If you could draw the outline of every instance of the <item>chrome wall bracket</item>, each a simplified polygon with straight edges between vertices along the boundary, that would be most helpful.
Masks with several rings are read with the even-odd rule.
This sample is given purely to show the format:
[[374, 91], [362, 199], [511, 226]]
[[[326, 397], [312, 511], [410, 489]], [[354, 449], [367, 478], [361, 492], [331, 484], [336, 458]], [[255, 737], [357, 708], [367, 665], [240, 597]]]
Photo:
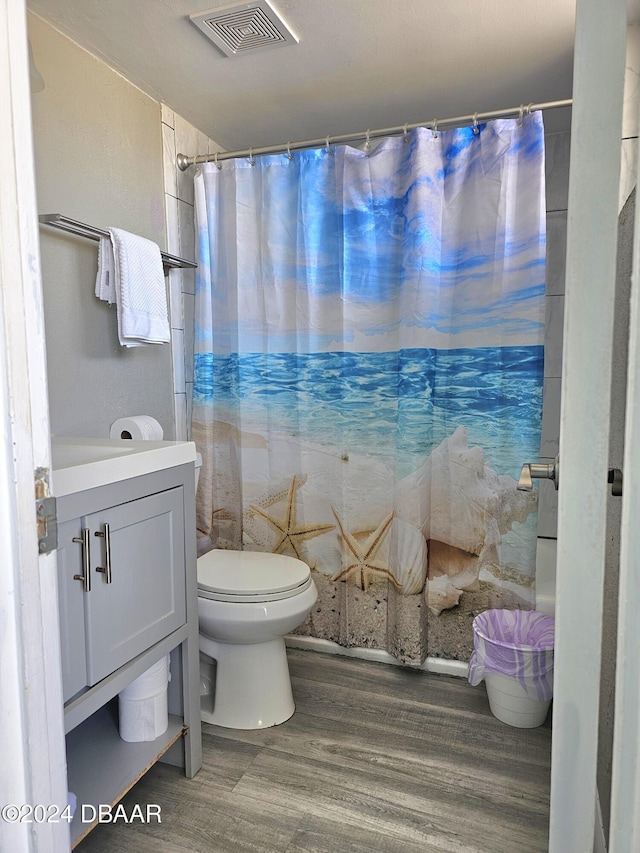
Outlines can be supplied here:
[[557, 455], [553, 463], [525, 463], [522, 468], [520, 476], [517, 485], [517, 490], [530, 491], [533, 489], [533, 479], [548, 479], [553, 481], [556, 491], [559, 486], [559, 458]]

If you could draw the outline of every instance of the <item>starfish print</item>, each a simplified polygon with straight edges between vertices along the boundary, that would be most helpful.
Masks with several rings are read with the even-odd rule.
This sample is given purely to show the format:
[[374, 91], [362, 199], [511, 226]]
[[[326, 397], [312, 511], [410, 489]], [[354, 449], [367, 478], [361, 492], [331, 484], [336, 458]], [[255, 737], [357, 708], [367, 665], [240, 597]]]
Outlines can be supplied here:
[[356, 585], [365, 592], [376, 574], [387, 577], [399, 588], [400, 584], [389, 568], [375, 561], [375, 557], [391, 525], [393, 518], [393, 513], [383, 520], [377, 528], [371, 532], [367, 540], [362, 544], [356, 539], [355, 535], [346, 531], [337, 513], [332, 509], [341, 533], [343, 544], [343, 548], [347, 553], [347, 564], [343, 566], [339, 572], [330, 579], [334, 581], [345, 579], [354, 572]]
[[[269, 531], [264, 529], [264, 525], [256, 523], [260, 517], [255, 513], [254, 509], [265, 511], [277, 503], [287, 500], [291, 484], [288, 479], [285, 484], [270, 484], [271, 489], [264, 492], [255, 498], [252, 503], [245, 510], [243, 516], [243, 529], [261, 549], [269, 550], [273, 543], [273, 537]], [[295, 493], [307, 482], [307, 475], [301, 474], [295, 477]]]
[[303, 560], [301, 545], [304, 540], [313, 538], [331, 530], [335, 529], [335, 525], [319, 524], [298, 524], [297, 516], [296, 492], [298, 487], [297, 476], [294, 476], [287, 492], [284, 516], [280, 518], [269, 514], [259, 507], [254, 505], [250, 505], [250, 510], [260, 516], [275, 530], [279, 537], [272, 553], [282, 554], [286, 552], [292, 553], [298, 559]]

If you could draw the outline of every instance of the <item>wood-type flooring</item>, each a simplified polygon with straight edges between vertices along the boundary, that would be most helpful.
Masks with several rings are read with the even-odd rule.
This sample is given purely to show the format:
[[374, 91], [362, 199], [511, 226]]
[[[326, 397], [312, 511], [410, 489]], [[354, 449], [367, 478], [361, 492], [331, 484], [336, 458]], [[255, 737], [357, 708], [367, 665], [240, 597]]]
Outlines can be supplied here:
[[203, 725], [204, 766], [194, 779], [188, 780], [178, 768], [157, 763], [122, 800], [129, 814], [135, 804], [159, 804], [163, 823], [106, 824], [96, 827], [76, 849], [80, 853], [372, 853], [429, 853], [433, 850], [472, 853], [536, 853], [547, 850], [551, 747], [550, 723], [535, 729], [517, 729], [501, 723], [490, 713], [484, 684], [474, 688], [462, 679], [311, 651], [288, 650], [296, 713], [281, 726], [255, 731], [232, 730]]

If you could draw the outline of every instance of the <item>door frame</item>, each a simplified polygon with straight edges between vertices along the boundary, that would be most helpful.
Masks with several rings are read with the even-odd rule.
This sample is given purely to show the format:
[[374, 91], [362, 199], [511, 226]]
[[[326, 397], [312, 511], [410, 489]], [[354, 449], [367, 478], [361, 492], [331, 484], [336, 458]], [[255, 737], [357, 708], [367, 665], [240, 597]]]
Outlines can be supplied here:
[[[568, 217], [560, 443], [560, 473], [556, 599], [556, 631], [549, 852], [593, 851], [595, 841], [602, 842], [601, 832], [596, 836], [598, 735], [607, 511], [611, 376], [618, 226], [618, 207], [627, 17], [626, 0], [577, 0]], [[630, 468], [625, 471], [625, 490], [637, 472]], [[632, 675], [638, 685], [637, 664]]]
[[53, 821], [68, 804], [60, 658], [55, 554], [38, 554], [35, 495], [35, 470], [40, 469], [45, 483], [51, 470], [50, 441], [43, 312], [31, 115], [25, 0], [0, 0], [0, 100], [5, 127], [0, 135], [0, 331], [0, 562], [0, 755], [0, 806], [48, 806], [47, 821], [15, 820], [11, 810], [0, 821], [0, 848], [14, 852], [69, 853], [69, 824], [64, 820]]

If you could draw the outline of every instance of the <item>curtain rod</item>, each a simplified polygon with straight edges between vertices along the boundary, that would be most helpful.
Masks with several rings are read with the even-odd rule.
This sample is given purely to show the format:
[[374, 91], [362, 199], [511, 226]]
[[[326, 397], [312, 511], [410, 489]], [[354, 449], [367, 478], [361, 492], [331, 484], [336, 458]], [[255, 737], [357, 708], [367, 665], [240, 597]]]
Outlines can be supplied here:
[[308, 140], [298, 141], [234, 151], [223, 151], [212, 154], [189, 156], [179, 153], [176, 159], [179, 169], [184, 171], [192, 165], [208, 162], [217, 162], [233, 158], [252, 157], [258, 155], [282, 153], [290, 153], [291, 151], [356, 141], [366, 140], [386, 136], [405, 134], [409, 131], [421, 127], [427, 127], [434, 131], [439, 128], [464, 126], [498, 118], [519, 117], [538, 111], [572, 106], [572, 99], [542, 103], [534, 103], [506, 109], [416, 123], [410, 123], [400, 126]]
[[[109, 237], [109, 231], [83, 223], [58, 213], [52, 214], [43, 214], [39, 216], [40, 223], [59, 229], [63, 231], [97, 241], [102, 237]], [[162, 263], [166, 274], [168, 269], [187, 268], [197, 268], [197, 264], [192, 261], [161, 251]]]

